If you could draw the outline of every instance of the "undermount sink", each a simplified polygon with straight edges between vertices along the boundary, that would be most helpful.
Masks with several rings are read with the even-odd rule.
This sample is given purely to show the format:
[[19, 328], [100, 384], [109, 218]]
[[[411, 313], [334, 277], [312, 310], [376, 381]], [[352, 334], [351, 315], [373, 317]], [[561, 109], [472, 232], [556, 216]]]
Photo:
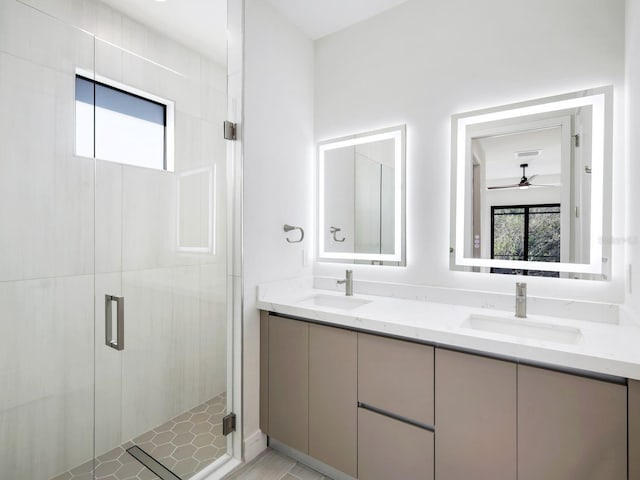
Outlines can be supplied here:
[[309, 305], [339, 309], [346, 310], [351, 310], [366, 304], [371, 303], [371, 301], [352, 297], [317, 294], [299, 301], [296, 303], [303, 305]]
[[461, 326], [463, 328], [518, 337], [567, 344], [576, 344], [580, 342], [582, 338], [582, 334], [579, 328], [558, 325], [515, 318], [494, 317], [485, 315], [474, 315], [469, 316]]

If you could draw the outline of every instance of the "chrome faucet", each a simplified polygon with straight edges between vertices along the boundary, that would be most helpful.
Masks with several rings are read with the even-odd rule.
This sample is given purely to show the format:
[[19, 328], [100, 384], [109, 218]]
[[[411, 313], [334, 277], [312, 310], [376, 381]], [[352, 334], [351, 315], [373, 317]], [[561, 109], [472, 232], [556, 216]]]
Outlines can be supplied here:
[[338, 280], [337, 283], [338, 285], [345, 284], [345, 295], [348, 296], [353, 296], [353, 274], [352, 270], [346, 270], [346, 278], [342, 280]]
[[515, 313], [515, 316], [519, 318], [526, 318], [527, 294], [527, 287], [526, 283], [522, 282], [518, 282], [516, 285]]

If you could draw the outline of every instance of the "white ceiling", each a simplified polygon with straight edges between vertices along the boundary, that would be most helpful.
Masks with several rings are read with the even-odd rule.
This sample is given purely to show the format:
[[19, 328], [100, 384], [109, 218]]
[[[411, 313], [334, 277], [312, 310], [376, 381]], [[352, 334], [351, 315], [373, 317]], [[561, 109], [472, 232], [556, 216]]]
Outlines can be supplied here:
[[[168, 0], [161, 2], [153, 0], [101, 0], [126, 15], [166, 35], [224, 65], [226, 64], [226, 42], [227, 0]], [[405, 0], [268, 0], [272, 5], [297, 26], [310, 38], [314, 40], [343, 29], [405, 2]]]
[[314, 1], [306, 0], [269, 0], [280, 12], [296, 25], [310, 38], [315, 40], [340, 30], [371, 17], [405, 2], [407, 0], [318, 0]]
[[172, 38], [180, 43], [197, 51], [221, 64], [226, 66], [226, 52], [227, 0], [168, 0], [160, 3], [154, 0], [101, 0], [105, 3], [126, 15]]
[[[487, 181], [498, 179], [505, 179], [511, 181], [519, 180], [522, 175], [522, 169], [519, 165], [527, 162], [529, 166], [526, 170], [526, 176], [537, 175], [548, 176], [553, 175], [559, 178], [561, 171], [561, 126], [553, 128], [522, 132], [510, 135], [496, 136], [473, 140], [479, 143], [484, 154], [484, 160], [486, 164], [486, 175]], [[541, 150], [540, 156], [521, 159], [516, 156], [516, 152], [529, 151], [532, 150]]]

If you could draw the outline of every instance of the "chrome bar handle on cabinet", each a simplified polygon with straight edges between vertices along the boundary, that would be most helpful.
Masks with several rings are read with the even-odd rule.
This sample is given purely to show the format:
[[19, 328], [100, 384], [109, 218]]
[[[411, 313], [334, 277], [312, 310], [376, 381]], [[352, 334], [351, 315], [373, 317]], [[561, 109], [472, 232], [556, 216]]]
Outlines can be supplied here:
[[[124, 350], [124, 297], [105, 295], [105, 345], [120, 351]], [[113, 302], [116, 302], [117, 308], [116, 314], [117, 318], [117, 337], [115, 342], [113, 338], [112, 317], [112, 306]]]

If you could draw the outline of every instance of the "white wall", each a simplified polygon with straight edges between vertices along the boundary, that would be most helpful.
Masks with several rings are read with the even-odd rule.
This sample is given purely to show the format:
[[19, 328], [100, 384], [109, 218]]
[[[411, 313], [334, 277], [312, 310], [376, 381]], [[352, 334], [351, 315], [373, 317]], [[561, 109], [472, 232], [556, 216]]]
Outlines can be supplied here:
[[640, 178], [640, 137], [638, 133], [640, 129], [640, 3], [636, 0], [627, 0], [626, 4], [627, 60], [627, 130], [628, 134], [627, 153], [628, 159], [626, 172], [628, 184], [626, 203], [627, 207], [626, 218], [627, 228], [624, 240], [626, 247], [627, 261], [632, 267], [632, 275], [627, 280], [627, 303], [637, 315], [640, 315], [640, 191], [635, 184], [636, 179]]
[[[407, 123], [407, 268], [355, 266], [354, 279], [512, 292], [515, 278], [449, 271], [450, 119], [452, 114], [611, 84], [615, 87], [616, 114], [614, 154], [614, 238], [624, 234], [624, 150], [623, 135], [624, 81], [624, 1], [576, 0], [489, 0], [481, 2], [469, 0], [411, 0], [393, 9], [315, 42], [315, 139], [321, 140]], [[561, 279], [528, 279], [531, 295], [623, 302], [623, 248], [614, 245], [613, 280], [609, 282], [578, 282]], [[315, 264], [314, 275], [340, 277], [345, 267], [332, 264]]]
[[[245, 455], [248, 459], [257, 452], [254, 443], [262, 442], [259, 426], [259, 316], [255, 305], [257, 285], [264, 282], [288, 278], [310, 273], [310, 267], [303, 266], [303, 255], [310, 253], [314, 239], [313, 216], [314, 191], [313, 182], [313, 43], [279, 13], [265, 0], [246, 0], [245, 9], [244, 134], [243, 191], [243, 240], [244, 348], [243, 376]], [[305, 228], [305, 241], [300, 244], [288, 244], [282, 226], [287, 223]]]
[[[14, 0], [0, 0], [0, 99], [4, 107], [0, 116], [0, 330], [5, 341], [0, 353], [0, 470], [2, 478], [50, 478], [93, 457], [94, 412], [97, 427], [95, 448], [97, 455], [226, 390], [226, 274], [225, 145], [219, 127], [226, 114], [226, 68], [96, 1], [27, 0], [46, 14]], [[127, 166], [74, 156], [75, 68], [91, 71], [95, 67], [98, 74], [176, 102], [176, 174]], [[177, 174], [195, 168], [215, 166], [217, 175], [217, 252], [191, 255], [177, 250]], [[126, 348], [122, 353], [104, 346], [104, 293], [126, 295]], [[72, 23], [139, 56], [135, 56], [71, 27]], [[198, 224], [200, 209], [184, 211]], [[148, 58], [182, 74], [178, 75], [140, 58]], [[209, 198], [203, 191], [197, 194], [206, 202]]]

